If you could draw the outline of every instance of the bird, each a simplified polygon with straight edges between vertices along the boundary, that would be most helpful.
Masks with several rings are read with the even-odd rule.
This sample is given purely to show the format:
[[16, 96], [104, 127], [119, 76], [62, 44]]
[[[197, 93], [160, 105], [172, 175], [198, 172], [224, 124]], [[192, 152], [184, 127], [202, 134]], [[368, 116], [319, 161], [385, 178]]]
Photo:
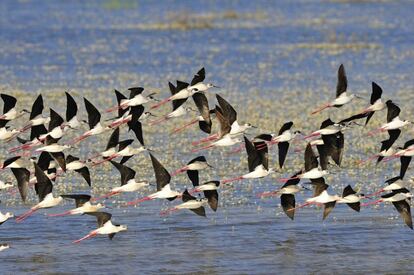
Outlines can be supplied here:
[[0, 210], [0, 225], [1, 225], [7, 221], [9, 219], [14, 217], [13, 213], [10, 212], [6, 212], [4, 215]]
[[[289, 142], [295, 139], [297, 136], [303, 134], [299, 131], [294, 131], [293, 133], [290, 129], [294, 126], [292, 121], [287, 121], [289, 122], [284, 123], [280, 129], [278, 135], [270, 134], [263, 134], [259, 135], [254, 138], [256, 140], [262, 140], [266, 141], [267, 146], [269, 147], [277, 143], [278, 147], [279, 167], [282, 168], [286, 159], [289, 147]], [[256, 149], [260, 150], [264, 147], [259, 147]]]
[[361, 119], [366, 117], [366, 121], [365, 124], [366, 126], [376, 111], [380, 111], [386, 108], [386, 104], [381, 100], [382, 93], [382, 89], [377, 83], [373, 82], [372, 83], [372, 91], [370, 101], [370, 106], [367, 107], [357, 114], [345, 119], [342, 120], [338, 123], [343, 123], [352, 121], [357, 119]]
[[76, 129], [80, 127], [81, 123], [77, 116], [78, 111], [78, 107], [76, 102], [72, 96], [67, 92], [65, 92], [67, 102], [66, 105], [66, 111], [65, 118], [66, 122], [64, 124], [64, 130], [66, 131], [69, 129]]
[[[0, 128], [0, 141], [10, 142], [8, 141], [10, 141], [21, 133], [19, 130], [15, 129], [11, 129], [10, 131], [8, 126], [5, 126]], [[1, 120], [0, 122], [1, 124]]]
[[392, 157], [396, 153], [396, 149], [392, 146], [398, 138], [401, 132], [401, 130], [397, 129], [395, 130], [390, 130], [388, 131], [389, 137], [388, 139], [381, 141], [381, 145], [380, 152], [369, 157], [365, 160], [362, 160], [358, 162], [358, 164], [362, 164], [370, 161], [376, 158], [377, 159], [376, 164], [378, 164], [385, 158]]
[[132, 107], [141, 105], [154, 101], [158, 101], [153, 97], [154, 93], [152, 93], [147, 96], [143, 96], [144, 88], [142, 87], [133, 87], [128, 89], [130, 91], [130, 95], [129, 99], [125, 98], [120, 101], [117, 106], [106, 110], [106, 112], [111, 112], [119, 109], [124, 110], [130, 107]]
[[79, 142], [89, 137], [94, 135], [98, 135], [110, 130], [110, 127], [102, 125], [100, 121], [101, 121], [101, 114], [93, 104], [85, 98], [84, 97], [84, 102], [86, 110], [87, 110], [88, 118], [88, 123], [90, 130], [87, 131], [77, 138], [72, 141], [71, 144], [74, 144]]
[[0, 246], [0, 252], [10, 248], [10, 245], [5, 243], [1, 243]]
[[223, 137], [228, 134], [233, 138], [243, 134], [250, 128], [258, 128], [250, 123], [241, 124], [241, 126], [237, 120], [237, 113], [233, 106], [222, 97], [218, 94], [216, 94], [216, 98], [220, 107], [216, 106], [214, 113], [215, 113], [220, 125], [220, 131], [207, 137], [194, 142], [191, 144], [196, 145], [207, 142], [217, 140]]
[[[29, 123], [19, 131], [24, 132], [31, 128], [36, 130], [37, 126], [38, 127], [44, 126], [42, 125], [50, 121], [50, 117], [43, 117], [42, 114], [44, 106], [43, 103], [43, 98], [41, 94], [40, 94], [33, 103], [29, 119]], [[30, 140], [33, 140], [32, 136]]]
[[388, 161], [395, 158], [400, 158], [400, 164], [401, 162], [400, 171], [400, 176], [401, 180], [404, 177], [412, 158], [414, 155], [414, 139], [405, 142], [405, 143], [403, 147], [399, 147], [397, 152], [396, 152], [391, 156], [387, 157], [384, 161]]
[[406, 188], [406, 183], [402, 180], [401, 176], [395, 176], [385, 181], [388, 185], [373, 193], [366, 196], [367, 197], [373, 197], [378, 195], [384, 192], [389, 191], [393, 191], [402, 189]]
[[[323, 170], [318, 168], [318, 161], [316, 157], [310, 144], [311, 143], [308, 143], [305, 150], [304, 161], [305, 159], [305, 167], [304, 171], [299, 174], [297, 174], [294, 178], [312, 179], [316, 179], [321, 178], [329, 173], [327, 170]], [[290, 179], [292, 179], [293, 178], [289, 178], [285, 179], [283, 178], [279, 180], [282, 182], [286, 182]]]
[[[191, 107], [186, 105], [187, 98], [183, 98], [185, 99], [173, 99], [172, 102], [172, 108], [173, 106], [172, 112], [169, 113], [165, 115], [158, 119], [151, 122], [150, 125], [155, 125], [160, 123], [174, 118], [181, 117], [186, 115], [190, 112], [196, 112]], [[189, 84], [177, 81], [177, 86], [174, 86], [170, 81], [169, 83], [170, 91], [173, 96], [178, 93], [178, 92], [186, 89], [185, 86]]]
[[401, 120], [399, 117], [401, 110], [399, 107], [390, 100], [388, 100], [387, 102], [386, 100], [387, 112], [387, 123], [383, 124], [381, 127], [369, 132], [367, 135], [372, 136], [381, 132], [400, 129], [410, 124], [412, 124], [412, 122], [407, 120]]
[[79, 243], [84, 240], [94, 237], [98, 235], [108, 235], [109, 239], [112, 239], [115, 235], [115, 234], [120, 232], [125, 231], [128, 229], [126, 225], [119, 225], [113, 224], [111, 220], [112, 216], [110, 213], [104, 212], [92, 212], [86, 214], [94, 216], [97, 218], [98, 225], [98, 229], [93, 230], [88, 234], [80, 239], [72, 242], [75, 243]]
[[205, 182], [200, 185], [198, 179], [196, 180], [198, 181], [192, 181], [194, 189], [190, 192], [192, 193], [199, 192], [203, 192], [205, 198], [207, 198], [207, 202], [213, 211], [217, 211], [218, 205], [219, 196], [217, 191], [220, 185], [220, 181], [209, 181]]
[[346, 126], [334, 122], [329, 118], [328, 118], [321, 123], [320, 129], [315, 131], [308, 135], [303, 138], [306, 139], [322, 135], [330, 135], [338, 133], [342, 129]]
[[0, 180], [0, 191], [5, 190], [6, 190], [13, 187], [13, 186], [12, 182], [8, 182], [8, 181], [5, 182]]
[[37, 195], [39, 199], [39, 203], [32, 207], [30, 210], [16, 218], [16, 222], [20, 223], [40, 209], [44, 209], [53, 207], [58, 205], [62, 202], [63, 198], [60, 196], [54, 197], [52, 192], [53, 190], [53, 185], [51, 181], [45, 174], [42, 170], [37, 163], [34, 163], [35, 170], [35, 174], [37, 181], [35, 185], [35, 190]]
[[95, 205], [91, 204], [90, 199], [91, 201], [91, 196], [87, 194], [66, 194], [60, 196], [64, 199], [71, 199], [75, 200], [75, 202], [76, 208], [66, 211], [62, 213], [54, 214], [50, 214], [47, 216], [52, 217], [58, 217], [70, 215], [75, 215], [79, 214], [83, 215], [83, 214], [96, 212], [105, 207], [103, 204], [99, 203]]
[[137, 181], [135, 180], [136, 172], [131, 168], [120, 163], [110, 160], [111, 164], [120, 172], [121, 176], [121, 186], [119, 187], [112, 188], [112, 189], [109, 193], [99, 197], [93, 199], [93, 200], [97, 200], [111, 197], [118, 194], [126, 192], [134, 192], [139, 190], [145, 187], [149, 186], [149, 185], [148, 181]]
[[327, 219], [326, 218], [331, 212], [335, 206], [337, 201], [338, 201], [342, 198], [336, 195], [329, 195], [329, 193], [325, 189], [320, 195], [312, 197], [308, 199], [307, 198], [305, 203], [295, 208], [288, 209], [287, 211], [294, 211], [295, 209], [302, 208], [306, 206], [315, 204], [318, 205], [323, 205], [324, 207], [323, 216], [323, 220]]
[[47, 136], [46, 141], [46, 145], [35, 150], [35, 152], [48, 152], [55, 160], [63, 171], [66, 172], [66, 163], [65, 156], [63, 152], [65, 150], [74, 147], [71, 145], [61, 145], [57, 143], [57, 141], [50, 136]]
[[101, 162], [95, 159], [102, 157], [104, 161], [109, 157], [115, 154], [117, 149], [116, 149], [119, 143], [119, 139], [120, 131], [119, 127], [118, 127], [114, 129], [114, 130], [111, 134], [108, 140], [107, 144], [105, 148], [105, 151], [99, 153], [89, 158], [88, 159], [89, 162], [96, 163]]
[[403, 219], [406, 224], [409, 228], [413, 229], [413, 226], [410, 205], [409, 200], [414, 196], [405, 188], [394, 190], [393, 190], [389, 193], [381, 196], [381, 199], [363, 204], [361, 204], [361, 206], [365, 206], [382, 203], [383, 202], [392, 202], [394, 206], [397, 210]]
[[198, 181], [198, 171], [203, 170], [209, 168], [214, 168], [207, 161], [205, 157], [203, 156], [199, 156], [191, 160], [183, 167], [177, 170], [170, 175], [173, 177], [183, 172], [187, 172], [189, 178], [193, 181], [193, 179]]
[[174, 129], [172, 133], [176, 133], [180, 132], [198, 122], [200, 130], [208, 134], [210, 134], [212, 129], [212, 116], [215, 114], [214, 109], [210, 110], [207, 98], [205, 94], [200, 92], [196, 92], [198, 93], [193, 94], [192, 98], [200, 114], [200, 115], [191, 121], [180, 127]]
[[347, 185], [344, 189], [342, 195], [342, 197], [338, 199], [337, 203], [345, 203], [352, 209], [357, 212], [361, 211], [360, 210], [360, 204], [361, 206], [360, 200], [366, 197], [362, 194], [357, 194], [357, 192], [350, 186], [352, 185]]
[[350, 102], [356, 97], [358, 97], [357, 95], [353, 94], [348, 95], [347, 93], [347, 89], [348, 83], [346, 73], [343, 64], [341, 64], [338, 70], [338, 77], [336, 91], [336, 99], [331, 102], [325, 104], [315, 110], [311, 113], [312, 115], [320, 112], [328, 108], [334, 107], [338, 108]]
[[[225, 147], [234, 145], [243, 141], [235, 135], [231, 135], [231, 126], [228, 120], [223, 115], [220, 107], [216, 106], [215, 111], [216, 117], [219, 122], [220, 128], [218, 133], [211, 135], [206, 139], [199, 140], [203, 143], [203, 142], [207, 141], [213, 141], [211, 144], [198, 148], [193, 149], [192, 152], [194, 153], [199, 151], [208, 149], [216, 147]], [[195, 144], [197, 143], [193, 143], [193, 145]]]
[[291, 220], [294, 220], [295, 209], [296, 205], [295, 194], [301, 191], [304, 188], [299, 186], [300, 179], [296, 177], [301, 172], [298, 172], [291, 177], [281, 188], [275, 191], [265, 192], [258, 194], [258, 197], [267, 197], [271, 196], [280, 195], [281, 205], [284, 212]]
[[248, 163], [249, 173], [234, 178], [223, 180], [222, 179], [221, 184], [227, 184], [236, 181], [245, 179], [249, 179], [262, 178], [267, 176], [275, 172], [273, 168], [269, 168], [268, 157], [268, 149], [257, 150], [254, 144], [244, 135], [244, 139], [246, 150], [248, 157]]
[[88, 185], [91, 186], [91, 180], [89, 168], [87, 166], [85, 161], [82, 161], [77, 157], [71, 155], [67, 155], [65, 160], [66, 164], [66, 170], [69, 171], [74, 171], [80, 174], [85, 180]]
[[16, 119], [22, 116], [27, 113], [31, 113], [27, 110], [23, 109], [20, 111], [17, 110], [15, 106], [16, 106], [17, 100], [15, 97], [2, 93], [1, 92], [0, 96], [2, 99], [4, 104], [3, 105], [3, 113], [0, 117], [0, 128], [1, 128], [5, 127], [8, 122]]
[[157, 192], [151, 194], [143, 198], [128, 202], [127, 205], [135, 205], [141, 202], [156, 199], [166, 199], [170, 201], [174, 200], [178, 197], [181, 197], [182, 193], [177, 191], [171, 190], [170, 182], [171, 176], [161, 163], [150, 153], [151, 160], [155, 174], [156, 181], [157, 185]]
[[166, 215], [179, 210], [182, 209], [187, 209], [191, 211], [200, 216], [206, 217], [205, 209], [204, 205], [207, 203], [207, 199], [205, 198], [198, 199], [190, 194], [187, 189], [183, 192], [182, 197], [182, 199], [183, 203], [178, 205], [174, 207], [161, 212], [160, 215]]
[[198, 92], [205, 92], [209, 90], [211, 88], [217, 88], [219, 87], [211, 83], [206, 84], [203, 82], [205, 78], [205, 69], [201, 68], [193, 78], [190, 84], [180, 89], [177, 86], [177, 91], [173, 95], [168, 98], [161, 101], [155, 105], [152, 106], [151, 109], [154, 109], [159, 107], [164, 104], [173, 100], [187, 99], [189, 97], [193, 95]]

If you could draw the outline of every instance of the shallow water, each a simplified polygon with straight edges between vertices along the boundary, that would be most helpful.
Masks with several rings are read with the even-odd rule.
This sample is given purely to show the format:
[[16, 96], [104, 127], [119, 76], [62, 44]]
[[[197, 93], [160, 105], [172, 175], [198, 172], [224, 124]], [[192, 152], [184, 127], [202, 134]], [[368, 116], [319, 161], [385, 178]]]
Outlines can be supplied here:
[[[367, 100], [313, 118], [309, 118], [309, 111], [334, 94], [337, 67], [343, 62], [349, 78], [349, 90], [369, 97], [371, 80], [383, 86], [384, 98], [391, 98], [403, 108], [401, 118], [413, 118], [414, 84], [412, 77], [414, 60], [413, 3], [409, 1], [294, 1], [278, 1], [276, 5], [265, 1], [163, 1], [156, 5], [148, 1], [57, 1], [27, 1], [0, 1], [0, 91], [16, 95], [23, 106], [28, 107], [36, 94], [42, 92], [46, 105], [64, 114], [63, 91], [70, 90], [75, 96], [84, 115], [81, 96], [86, 96], [102, 110], [116, 103], [111, 90], [139, 85], [160, 93], [159, 98], [167, 96], [167, 81], [178, 79], [187, 80], [202, 66], [206, 67], [208, 80], [222, 87], [219, 92], [236, 107], [241, 121], [248, 121], [260, 127], [259, 131], [270, 130], [276, 131], [284, 121], [294, 120], [296, 128], [308, 132], [316, 128], [328, 115], [336, 120], [364, 107]], [[170, 274], [197, 273], [211, 274], [296, 273], [410, 273], [414, 269], [412, 250], [413, 232], [404, 225], [392, 205], [364, 208], [359, 214], [339, 204], [323, 223], [322, 209], [300, 209], [292, 222], [282, 212], [278, 199], [258, 199], [255, 194], [277, 188], [277, 178], [288, 176], [302, 167], [302, 155], [291, 152], [284, 170], [268, 179], [236, 183], [220, 192], [220, 206], [216, 214], [209, 210], [205, 219], [186, 211], [175, 213], [165, 219], [158, 214], [176, 202], [147, 202], [135, 208], [119, 208], [120, 203], [147, 194], [150, 190], [105, 201], [116, 222], [128, 225], [128, 231], [117, 235], [112, 241], [99, 237], [76, 245], [70, 244], [96, 227], [93, 217], [47, 218], [44, 214], [64, 211], [73, 206], [69, 203], [55, 209], [43, 211], [20, 224], [10, 221], [0, 226], [0, 242], [8, 242], [13, 247], [0, 253], [1, 274], [22, 273], [166, 273]], [[346, 133], [346, 149], [343, 168], [333, 168], [326, 181], [332, 185], [331, 193], [340, 193], [348, 183], [367, 193], [379, 189], [384, 179], [397, 175], [399, 167], [398, 161], [376, 167], [372, 165], [357, 167], [354, 162], [375, 152], [384, 136], [368, 139], [365, 133], [384, 122], [383, 114], [376, 114], [369, 129], [353, 128]], [[144, 128], [146, 142], [169, 171], [176, 170], [197, 154], [191, 153], [189, 142], [203, 136], [197, 130], [174, 136], [167, 134], [176, 124], [170, 121], [162, 129]], [[202, 180], [230, 178], [247, 171], [245, 154], [227, 155], [228, 150], [216, 150], [205, 154], [216, 169], [201, 173]], [[101, 194], [119, 183], [119, 175], [107, 164], [93, 171], [93, 194]], [[88, 191], [79, 175], [71, 174], [57, 181], [56, 192]], [[149, 158], [145, 153], [130, 160], [127, 164], [137, 170], [138, 177], [153, 181]], [[4, 193], [1, 198], [0, 210], [22, 214], [29, 206], [20, 205], [17, 197]], [[104, 148], [108, 135], [85, 141], [80, 147], [82, 157]], [[191, 186], [183, 174], [172, 181], [178, 189]], [[400, 145], [412, 136], [412, 129], [406, 129], [399, 141]], [[6, 158], [6, 149], [15, 143], [2, 146], [1, 162]], [[277, 150], [273, 149], [271, 157], [272, 166], [276, 166]], [[297, 197], [298, 203], [310, 196], [310, 192], [305, 192]], [[2, 172], [1, 179], [8, 179], [12, 174]], [[170, 107], [164, 107], [156, 113], [166, 113]], [[36, 202], [33, 194], [29, 204]], [[407, 179], [413, 174], [409, 169]]]

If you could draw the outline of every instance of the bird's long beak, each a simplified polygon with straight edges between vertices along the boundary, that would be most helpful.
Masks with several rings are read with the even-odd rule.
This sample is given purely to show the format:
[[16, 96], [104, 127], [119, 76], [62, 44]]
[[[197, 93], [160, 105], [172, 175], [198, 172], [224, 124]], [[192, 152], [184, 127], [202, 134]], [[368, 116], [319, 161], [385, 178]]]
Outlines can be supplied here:
[[221, 88], [221, 87], [213, 84], [212, 87], [217, 88]]
[[208, 163], [207, 162], [207, 166], [214, 169], [215, 167], [211, 165]]

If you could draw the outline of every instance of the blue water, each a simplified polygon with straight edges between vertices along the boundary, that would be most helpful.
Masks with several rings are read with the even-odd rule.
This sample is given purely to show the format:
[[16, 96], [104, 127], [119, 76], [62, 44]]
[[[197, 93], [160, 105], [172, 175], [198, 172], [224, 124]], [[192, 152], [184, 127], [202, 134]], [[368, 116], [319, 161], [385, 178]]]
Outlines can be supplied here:
[[[124, 89], [136, 85], [160, 91], [160, 98], [167, 95], [167, 81], [187, 79], [202, 66], [206, 67], [208, 80], [223, 87], [221, 91], [236, 107], [242, 120], [246, 121], [254, 110], [253, 122], [266, 124], [262, 128], [276, 130], [283, 121], [294, 119], [300, 127], [316, 128], [321, 120], [309, 120], [307, 108], [318, 106], [319, 100], [333, 96], [337, 65], [344, 63], [348, 73], [350, 90], [368, 96], [372, 80], [383, 86], [385, 97], [394, 99], [403, 109], [405, 118], [412, 118], [414, 54], [414, 3], [409, 1], [276, 1], [158, 1], [50, 1], [21, 0], [0, 2], [0, 91], [20, 96], [28, 108], [36, 93], [44, 93], [46, 105], [64, 112], [64, 104], [60, 97], [66, 89], [72, 91], [80, 104], [84, 94], [102, 109], [114, 105], [113, 88]], [[326, 221], [322, 222], [321, 209], [305, 209], [297, 211], [295, 221], [291, 221], [282, 213], [278, 199], [257, 199], [255, 193], [274, 189], [277, 175], [271, 179], [242, 182], [220, 192], [221, 204], [216, 214], [209, 210], [205, 219], [183, 211], [162, 219], [158, 212], [175, 203], [151, 201], [136, 208], [118, 208], [119, 200], [106, 201], [116, 222], [128, 225], [128, 231], [117, 235], [112, 242], [102, 236], [76, 245], [70, 243], [97, 227], [92, 217], [47, 218], [44, 213], [63, 211], [73, 206], [68, 203], [54, 210], [43, 211], [21, 224], [10, 221], [0, 226], [0, 242], [9, 242], [12, 248], [0, 253], [0, 273], [58, 274], [103, 273], [148, 274], [263, 274], [276, 273], [323, 274], [382, 273], [405, 274], [414, 271], [413, 233], [401, 220], [392, 205], [364, 209], [357, 213], [342, 205], [336, 207]], [[328, 178], [333, 193], [338, 193], [348, 184], [363, 186], [362, 191], [373, 190], [386, 178], [397, 175], [399, 164], [357, 169], [349, 159], [374, 152], [380, 137], [368, 149], [359, 131], [349, 133], [357, 141], [348, 143], [343, 168], [334, 170]], [[187, 142], [145, 127], [147, 141], [170, 172], [193, 158]], [[228, 156], [218, 150], [207, 155], [216, 169], [202, 174], [203, 180], [229, 178], [247, 170], [245, 155]], [[101, 193], [118, 184], [118, 175], [106, 166], [93, 172], [94, 193]], [[142, 178], [153, 180], [148, 157], [142, 154], [128, 162]], [[60, 192], [88, 191], [78, 176], [73, 174], [58, 182]], [[1, 195], [0, 211], [20, 214], [30, 206], [22, 205], [6, 193]], [[301, 155], [291, 155], [282, 174], [286, 176], [301, 167]], [[257, 102], [248, 95], [260, 95], [268, 99], [259, 103], [266, 109], [243, 108], [246, 102]], [[172, 181], [179, 190], [190, 185], [183, 175]], [[91, 153], [94, 138], [81, 148], [83, 154]], [[147, 194], [149, 190], [137, 195], [120, 196], [120, 202]], [[1, 160], [5, 159], [9, 143], [1, 146]], [[410, 138], [411, 129], [401, 137], [400, 143]], [[300, 202], [312, 194], [305, 192], [296, 199]], [[192, 132], [188, 141], [201, 136], [198, 132]], [[375, 123], [380, 124], [383, 116], [377, 114]], [[2, 172], [1, 177], [10, 177], [9, 172]], [[169, 149], [162, 154], [162, 145]], [[274, 152], [270, 161], [277, 159]], [[29, 204], [36, 202], [33, 195]], [[407, 179], [413, 174], [409, 169]]]

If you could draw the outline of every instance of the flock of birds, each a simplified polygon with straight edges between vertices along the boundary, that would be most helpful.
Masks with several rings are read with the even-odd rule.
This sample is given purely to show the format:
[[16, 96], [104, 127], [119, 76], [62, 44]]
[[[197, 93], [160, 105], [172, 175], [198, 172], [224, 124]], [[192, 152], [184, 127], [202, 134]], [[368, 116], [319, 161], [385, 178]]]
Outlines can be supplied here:
[[[242, 124], [238, 122], [237, 113], [233, 106], [219, 94], [215, 95], [217, 102], [214, 107], [210, 106], [207, 97], [216, 86], [205, 82], [205, 71], [202, 67], [189, 83], [176, 80], [176, 85], [169, 83], [171, 96], [160, 101], [141, 87], [129, 88], [129, 98], [115, 89], [117, 105], [106, 110], [107, 113], [118, 112], [117, 117], [103, 122], [100, 111], [87, 99], [83, 98], [88, 120], [81, 120], [78, 116], [78, 105], [70, 93], [66, 92], [66, 114], [65, 119], [50, 107], [50, 116], [43, 115], [44, 105], [42, 95], [37, 96], [30, 111], [18, 108], [16, 98], [5, 93], [0, 94], [4, 104], [3, 113], [0, 117], [0, 139], [5, 146], [15, 140], [20, 144], [7, 150], [13, 156], [0, 163], [1, 178], [8, 169], [14, 174], [15, 182], [0, 181], [0, 191], [13, 193], [18, 191], [24, 203], [33, 187], [40, 201], [26, 212], [16, 217], [15, 221], [19, 224], [40, 209], [51, 208], [61, 204], [64, 199], [74, 200], [76, 207], [63, 213], [47, 215], [53, 217], [71, 215], [92, 215], [97, 219], [98, 227], [74, 243], [99, 235], [108, 235], [111, 240], [116, 233], [127, 230], [127, 226], [113, 223], [111, 214], [103, 211], [104, 204], [98, 202], [126, 192], [133, 192], [153, 186], [149, 181], [137, 179], [135, 170], [125, 164], [132, 156], [145, 152], [149, 154], [155, 176], [156, 190], [144, 197], [128, 202], [125, 206], [137, 205], [149, 200], [164, 199], [171, 201], [178, 199], [183, 201], [160, 214], [167, 215], [182, 209], [188, 209], [200, 216], [206, 216], [205, 206], [209, 206], [214, 212], [218, 209], [219, 188], [237, 181], [267, 177], [276, 171], [269, 166], [268, 152], [271, 146], [278, 145], [278, 162], [280, 169], [284, 166], [290, 143], [308, 139], [304, 155], [304, 167], [289, 177], [279, 179], [284, 184], [277, 189], [259, 194], [260, 198], [279, 196], [284, 213], [293, 221], [296, 209], [311, 205], [322, 206], [324, 220], [337, 204], [346, 204], [357, 212], [363, 206], [391, 202], [409, 227], [413, 229], [410, 207], [411, 194], [403, 178], [414, 155], [414, 139], [406, 142], [402, 148], [393, 146], [403, 128], [413, 122], [400, 119], [400, 108], [390, 100], [382, 102], [382, 89], [376, 83], [372, 82], [372, 92], [369, 106], [357, 114], [337, 122], [327, 119], [321, 123], [320, 129], [306, 135], [299, 131], [292, 131], [294, 123], [290, 121], [283, 124], [278, 133], [261, 133], [250, 140], [245, 134], [248, 130], [256, 127], [248, 123]], [[344, 130], [354, 125], [363, 126], [356, 121], [365, 119], [365, 127], [375, 112], [387, 109], [387, 121], [379, 128], [368, 133], [372, 135], [387, 131], [390, 137], [382, 142], [378, 153], [367, 160], [386, 161], [400, 157], [401, 167], [399, 175], [386, 181], [384, 187], [371, 194], [359, 194], [349, 185], [345, 187], [341, 195], [328, 194], [329, 186], [324, 179], [330, 165], [341, 165], [344, 148]], [[199, 172], [212, 167], [203, 156], [197, 156], [175, 172], [169, 173], [154, 155], [153, 151], [145, 147], [142, 126], [143, 122], [154, 127], [168, 120], [192, 116], [192, 120], [172, 132], [181, 132], [197, 124], [206, 137], [192, 143], [195, 147], [191, 152], [230, 146], [236, 147], [231, 153], [237, 153], [246, 149], [248, 161], [248, 173], [228, 179], [199, 183]], [[80, 174], [88, 185], [92, 184], [89, 170], [108, 161], [121, 173], [120, 186], [115, 187], [106, 194], [95, 198], [88, 194], [68, 194], [58, 195], [53, 193], [53, 183], [66, 172], [74, 171]], [[347, 93], [347, 78], [343, 64], [338, 71], [336, 98], [316, 109], [312, 115], [329, 108], [339, 108], [350, 103], [359, 96]], [[90, 137], [107, 133], [111, 133], [105, 150], [96, 155], [83, 159], [73, 153], [77, 144]], [[185, 172], [193, 185], [192, 189], [181, 191], [174, 190], [170, 184], [172, 177]], [[295, 194], [306, 189], [306, 184], [313, 186], [313, 195], [302, 204], [296, 205]], [[82, 124], [87, 124], [90, 129], [64, 145], [60, 140], [68, 132], [82, 129]], [[164, 116], [156, 117], [144, 108], [155, 109], [171, 101], [172, 111]], [[30, 114], [26, 126], [20, 129], [14, 129], [7, 124]], [[123, 127], [134, 133], [136, 139], [120, 140], [120, 132]], [[8, 212], [4, 214], [0, 212], [0, 225], [15, 216]], [[8, 248], [9, 244], [0, 244], [0, 251]], [[21, 138], [30, 129], [30, 135], [27, 139]], [[213, 128], [213, 121], [217, 121], [218, 127]], [[310, 181], [299, 184], [302, 179]]]

